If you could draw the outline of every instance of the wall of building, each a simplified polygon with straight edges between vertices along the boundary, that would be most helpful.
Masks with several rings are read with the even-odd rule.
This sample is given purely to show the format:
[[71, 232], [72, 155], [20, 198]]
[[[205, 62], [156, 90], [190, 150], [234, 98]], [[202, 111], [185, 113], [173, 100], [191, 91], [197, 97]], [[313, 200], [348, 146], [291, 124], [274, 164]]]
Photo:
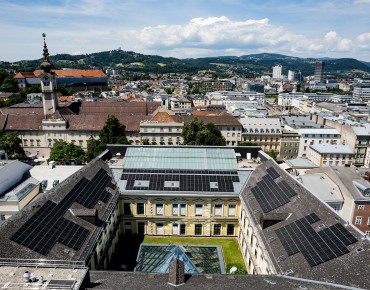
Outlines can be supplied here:
[[[239, 231], [238, 222], [238, 218], [240, 211], [240, 203], [238, 197], [222, 197], [184, 197], [180, 198], [176, 196], [166, 197], [153, 197], [141, 196], [129, 197], [125, 196], [120, 199], [120, 207], [122, 216], [121, 221], [122, 228], [124, 233], [128, 233], [154, 235], [176, 235], [174, 224], [177, 224], [177, 235], [194, 236], [237, 236]], [[195, 224], [202, 225], [202, 232], [195, 232]], [[220, 233], [215, 233], [214, 224], [220, 224]], [[234, 225], [234, 231], [227, 233], [228, 225]], [[181, 226], [185, 231], [180, 232], [180, 227], [181, 223], [185, 226]], [[229, 226], [230, 231], [233, 226]], [[141, 227], [139, 230], [139, 222]]]
[[254, 224], [253, 220], [249, 214], [249, 210], [245, 206], [243, 202], [241, 204], [241, 214], [239, 219], [240, 231], [238, 238], [239, 246], [240, 246], [245, 265], [248, 273], [253, 274], [275, 274], [276, 272], [271, 261], [269, 257], [270, 256], [263, 254], [267, 252], [259, 238], [259, 235], [256, 235], [258, 225]]
[[370, 235], [370, 203], [365, 201], [356, 201], [354, 207], [353, 217], [352, 224], [354, 225], [360, 230], [368, 235]]

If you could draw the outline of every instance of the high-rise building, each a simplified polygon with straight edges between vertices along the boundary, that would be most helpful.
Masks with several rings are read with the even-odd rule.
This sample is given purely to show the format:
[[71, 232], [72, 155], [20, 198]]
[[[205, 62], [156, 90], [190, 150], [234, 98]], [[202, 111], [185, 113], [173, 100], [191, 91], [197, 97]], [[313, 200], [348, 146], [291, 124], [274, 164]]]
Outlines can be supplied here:
[[295, 81], [295, 72], [291, 70], [289, 70], [288, 73], [288, 80], [291, 81]]
[[323, 83], [324, 79], [323, 77], [325, 62], [319, 62], [315, 63], [315, 74], [314, 72], [315, 82], [318, 83]]
[[278, 66], [275, 66], [271, 69], [273, 69], [272, 76], [272, 78], [277, 79], [281, 78], [282, 76], [282, 66], [280, 65], [276, 65]]

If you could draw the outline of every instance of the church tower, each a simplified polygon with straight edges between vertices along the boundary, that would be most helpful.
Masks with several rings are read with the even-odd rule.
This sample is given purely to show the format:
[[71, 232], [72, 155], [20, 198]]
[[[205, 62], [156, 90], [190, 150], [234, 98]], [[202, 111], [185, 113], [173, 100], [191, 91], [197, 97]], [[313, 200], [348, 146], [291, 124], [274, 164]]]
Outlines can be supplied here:
[[43, 71], [40, 75], [42, 95], [43, 103], [44, 115], [47, 116], [53, 114], [57, 110], [58, 106], [58, 101], [57, 90], [56, 79], [55, 75], [52, 71], [53, 66], [50, 60], [49, 54], [45, 39], [46, 35], [44, 32], [42, 35], [44, 39], [44, 45], [43, 54], [44, 58], [41, 67]]

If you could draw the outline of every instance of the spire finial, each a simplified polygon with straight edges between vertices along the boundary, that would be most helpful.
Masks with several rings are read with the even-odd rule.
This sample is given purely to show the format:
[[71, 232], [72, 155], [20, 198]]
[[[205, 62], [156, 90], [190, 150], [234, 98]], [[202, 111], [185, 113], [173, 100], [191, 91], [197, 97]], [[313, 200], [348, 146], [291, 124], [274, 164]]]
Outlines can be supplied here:
[[44, 33], [43, 32], [42, 36], [44, 39], [44, 45], [43, 54], [44, 58], [42, 63], [41, 66], [41, 67], [44, 71], [45, 72], [50, 73], [51, 69], [52, 69], [52, 65], [50, 59], [48, 49], [46, 43], [46, 34]]

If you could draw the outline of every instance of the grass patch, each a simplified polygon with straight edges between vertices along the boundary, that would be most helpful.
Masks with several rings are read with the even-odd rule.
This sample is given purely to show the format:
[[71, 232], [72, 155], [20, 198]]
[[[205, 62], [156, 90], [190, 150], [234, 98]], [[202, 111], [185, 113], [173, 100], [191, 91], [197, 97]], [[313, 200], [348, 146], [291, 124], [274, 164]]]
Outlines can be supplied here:
[[237, 274], [245, 274], [246, 272], [243, 259], [241, 254], [239, 248], [236, 238], [212, 238], [208, 237], [204, 238], [196, 237], [198, 238], [186, 237], [163, 237], [145, 236], [145, 237], [142, 243], [149, 244], [169, 244], [192, 245], [218, 245], [222, 247], [225, 263], [227, 274], [232, 266], [236, 266], [238, 269]]

